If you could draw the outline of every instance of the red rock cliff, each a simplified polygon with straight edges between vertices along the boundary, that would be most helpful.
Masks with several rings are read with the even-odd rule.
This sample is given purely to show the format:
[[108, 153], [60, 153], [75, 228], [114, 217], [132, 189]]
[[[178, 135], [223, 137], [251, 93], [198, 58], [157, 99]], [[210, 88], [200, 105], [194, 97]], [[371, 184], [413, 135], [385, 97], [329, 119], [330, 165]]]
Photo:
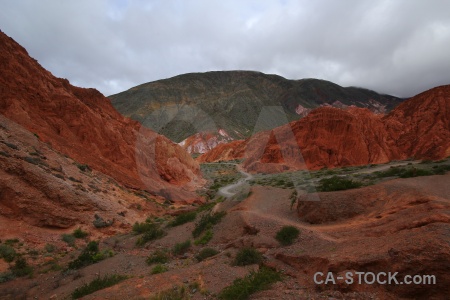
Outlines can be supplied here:
[[193, 192], [187, 191], [201, 178], [198, 164], [180, 147], [164, 137], [144, 128], [138, 123], [122, 116], [111, 106], [110, 101], [95, 89], [86, 89], [73, 86], [65, 79], [57, 78], [40, 66], [36, 60], [30, 58], [26, 50], [0, 31], [0, 113], [38, 135], [42, 141], [49, 143], [55, 149], [71, 157], [80, 163], [87, 164], [91, 167], [111, 176], [129, 187], [144, 189], [156, 194], [163, 194], [175, 201], [193, 201], [196, 197]]

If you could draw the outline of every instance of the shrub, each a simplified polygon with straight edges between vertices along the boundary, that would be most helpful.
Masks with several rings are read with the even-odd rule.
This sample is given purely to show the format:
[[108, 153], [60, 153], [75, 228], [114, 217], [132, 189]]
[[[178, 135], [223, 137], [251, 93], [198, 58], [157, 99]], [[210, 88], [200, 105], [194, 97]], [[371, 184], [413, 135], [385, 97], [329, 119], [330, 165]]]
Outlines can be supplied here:
[[336, 176], [334, 176], [330, 178], [324, 178], [319, 181], [320, 185], [317, 189], [319, 191], [325, 192], [332, 191], [347, 190], [348, 189], [357, 188], [362, 186], [362, 183], [355, 181], [343, 178]]
[[276, 239], [283, 245], [290, 245], [297, 239], [299, 235], [299, 231], [296, 227], [292, 226], [284, 226], [278, 231], [276, 235]]
[[133, 231], [138, 234], [143, 234], [136, 242], [137, 247], [138, 246], [142, 246], [146, 244], [148, 242], [152, 240], [158, 239], [166, 235], [166, 233], [161, 229], [159, 224], [145, 221], [147, 222], [143, 223], [138, 223], [136, 222], [133, 226]]
[[205, 231], [209, 229], [214, 225], [220, 222], [220, 221], [226, 214], [226, 212], [222, 211], [224, 212], [220, 212], [212, 214], [207, 213], [203, 215], [199, 221], [196, 225], [192, 233], [193, 237], [197, 238], [198, 237]]
[[266, 267], [262, 267], [258, 272], [252, 272], [248, 275], [246, 277], [234, 280], [233, 284], [223, 289], [218, 296], [219, 299], [230, 300], [237, 300], [248, 299], [250, 295], [258, 291], [268, 289], [272, 283], [282, 280], [280, 273]]
[[205, 248], [200, 251], [200, 252], [196, 257], [196, 258], [199, 262], [207, 258], [217, 255], [220, 252], [212, 248]]
[[169, 260], [169, 256], [167, 252], [160, 250], [156, 250], [146, 259], [146, 263], [149, 265], [156, 263], [162, 263], [160, 264], [167, 263]]
[[16, 252], [14, 248], [8, 245], [4, 244], [0, 244], [0, 258], [2, 258], [7, 262], [11, 262], [15, 259], [16, 255]]
[[173, 221], [168, 224], [173, 227], [178, 226], [184, 224], [188, 222], [194, 221], [196, 217], [196, 212], [195, 211], [191, 212], [188, 212], [178, 215]]
[[14, 274], [11, 272], [3, 272], [5, 273], [0, 273], [0, 284], [11, 280], [15, 278]]
[[74, 236], [70, 234], [63, 234], [61, 237], [63, 241], [67, 243], [70, 246], [74, 247], [75, 245], [75, 240], [76, 240]]
[[242, 266], [254, 264], [259, 264], [262, 260], [262, 256], [260, 252], [253, 248], [242, 248], [237, 254], [233, 265]]
[[128, 278], [127, 276], [115, 274], [113, 275], [106, 275], [102, 278], [98, 277], [92, 281], [88, 284], [85, 284], [79, 288], [75, 289], [75, 290], [72, 294], [72, 298], [77, 299], [90, 294], [94, 293], [94, 292], [114, 285]]
[[213, 237], [213, 232], [211, 230], [207, 230], [205, 234], [194, 242], [195, 245], [206, 245]]
[[163, 273], [169, 270], [168, 269], [166, 266], [165, 266], [161, 264], [158, 264], [154, 266], [151, 271], [151, 274], [156, 274]]
[[12, 274], [18, 277], [20, 277], [30, 275], [32, 274], [32, 269], [28, 264], [26, 260], [22, 257], [18, 257], [20, 258], [17, 258], [13, 267], [11, 267]]
[[48, 242], [45, 246], [45, 250], [49, 253], [53, 253], [56, 249], [56, 246], [52, 244], [48, 244]]
[[109, 250], [108, 250], [101, 252], [99, 251], [98, 242], [94, 241], [92, 241], [88, 243], [86, 247], [76, 260], [73, 261], [69, 263], [69, 269], [78, 269], [83, 267], [89, 265], [96, 263], [108, 257], [109, 257], [113, 256], [113, 252]]
[[191, 245], [191, 241], [189, 240], [184, 241], [186, 242], [178, 243], [173, 247], [172, 252], [174, 255], [178, 255], [183, 254], [189, 249]]
[[77, 228], [72, 234], [75, 238], [79, 239], [84, 238], [88, 236], [88, 233], [84, 231], [80, 228]]

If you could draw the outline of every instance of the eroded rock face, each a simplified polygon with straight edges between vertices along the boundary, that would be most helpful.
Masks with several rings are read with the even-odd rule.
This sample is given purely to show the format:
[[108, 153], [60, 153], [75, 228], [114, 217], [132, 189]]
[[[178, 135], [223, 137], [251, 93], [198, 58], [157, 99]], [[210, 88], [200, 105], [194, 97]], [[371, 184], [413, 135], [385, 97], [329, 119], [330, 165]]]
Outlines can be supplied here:
[[315, 169], [345, 166], [384, 163], [392, 160], [405, 159], [412, 157], [419, 159], [436, 159], [447, 157], [450, 153], [450, 86], [441, 86], [422, 93], [406, 101], [386, 116], [375, 114], [367, 109], [352, 107], [345, 110], [329, 107], [324, 107], [314, 110], [306, 117], [302, 119], [269, 131], [259, 133], [239, 144], [240, 151], [232, 151], [233, 143], [222, 145], [199, 157], [199, 161], [215, 161], [219, 160], [245, 158], [244, 166], [247, 170], [255, 172], [278, 172], [284, 170], [305, 169], [303, 168]]
[[[172, 201], [194, 201], [197, 197], [194, 193], [189, 191], [197, 183], [201, 181], [199, 166], [181, 147], [149, 130], [141, 127], [139, 123], [123, 117], [112, 107], [110, 101], [95, 89], [86, 89], [73, 86], [65, 79], [57, 78], [43, 68], [33, 59], [29, 57], [25, 49], [3, 33], [0, 33], [0, 113], [38, 135], [41, 140], [51, 145], [56, 150], [75, 159], [78, 163], [87, 164], [94, 169], [111, 176], [129, 187], [144, 189], [156, 194], [165, 189], [184, 189]], [[149, 143], [140, 142], [144, 140]]]
[[218, 145], [232, 141], [233, 139], [225, 130], [220, 129], [216, 132], [201, 132], [191, 136], [187, 138], [178, 144], [183, 148], [189, 153], [193, 154], [194, 153], [199, 153], [203, 154], [214, 148]]

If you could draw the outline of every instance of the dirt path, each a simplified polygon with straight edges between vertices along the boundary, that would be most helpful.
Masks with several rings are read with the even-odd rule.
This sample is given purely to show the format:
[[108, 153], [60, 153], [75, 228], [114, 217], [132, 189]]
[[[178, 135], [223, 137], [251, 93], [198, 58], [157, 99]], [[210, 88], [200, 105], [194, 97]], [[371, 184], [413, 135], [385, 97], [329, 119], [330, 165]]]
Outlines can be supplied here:
[[253, 179], [255, 177], [249, 173], [245, 172], [239, 165], [235, 164], [232, 165], [235, 165], [237, 170], [244, 176], [235, 183], [230, 184], [219, 189], [218, 194], [227, 198], [229, 198], [237, 194], [242, 186], [244, 186], [248, 181]]

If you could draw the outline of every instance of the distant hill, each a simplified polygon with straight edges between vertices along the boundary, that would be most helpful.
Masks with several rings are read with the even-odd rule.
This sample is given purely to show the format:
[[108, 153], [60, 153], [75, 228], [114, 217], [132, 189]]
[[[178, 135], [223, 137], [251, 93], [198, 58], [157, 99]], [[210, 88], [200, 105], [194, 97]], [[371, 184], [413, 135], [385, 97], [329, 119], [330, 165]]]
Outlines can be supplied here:
[[[388, 95], [382, 95], [367, 89], [352, 87], [342, 87], [329, 81], [313, 79], [289, 80], [277, 75], [271, 75], [250, 71], [215, 71], [217, 72], [193, 73], [176, 76], [172, 78], [146, 83], [117, 94], [109, 96], [114, 107], [124, 115], [136, 120], [176, 142], [180, 142], [189, 137], [199, 132], [210, 132], [216, 135], [221, 128], [233, 139], [246, 138], [253, 134], [262, 106], [281, 106], [286, 116], [283, 120], [262, 120], [261, 129], [270, 129], [305, 116], [313, 109], [322, 106], [344, 107], [352, 105], [368, 109], [377, 113], [386, 113], [401, 103], [403, 99]], [[194, 125], [189, 120], [195, 120]]]

